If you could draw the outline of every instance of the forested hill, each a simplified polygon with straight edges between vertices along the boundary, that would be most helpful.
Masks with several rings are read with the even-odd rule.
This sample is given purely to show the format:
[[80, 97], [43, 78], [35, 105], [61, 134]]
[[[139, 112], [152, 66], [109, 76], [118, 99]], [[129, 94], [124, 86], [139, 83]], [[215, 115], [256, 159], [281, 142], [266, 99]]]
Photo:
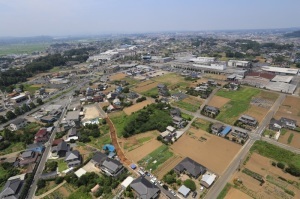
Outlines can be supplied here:
[[62, 66], [66, 64], [66, 62], [71, 61], [75, 61], [84, 62], [89, 58], [88, 51], [95, 49], [89, 48], [82, 48], [80, 49], [74, 49], [64, 52], [64, 55], [58, 54], [50, 55], [33, 60], [32, 62], [28, 64], [22, 69], [11, 69], [4, 72], [0, 72], [0, 89], [10, 90], [9, 89], [9, 87], [13, 85], [21, 82], [25, 82], [27, 78], [32, 77], [32, 76], [41, 72], [47, 71], [52, 69], [53, 67], [58, 66]]
[[296, 31], [293, 31], [295, 32], [285, 34], [284, 36], [287, 37], [300, 37], [300, 30]]

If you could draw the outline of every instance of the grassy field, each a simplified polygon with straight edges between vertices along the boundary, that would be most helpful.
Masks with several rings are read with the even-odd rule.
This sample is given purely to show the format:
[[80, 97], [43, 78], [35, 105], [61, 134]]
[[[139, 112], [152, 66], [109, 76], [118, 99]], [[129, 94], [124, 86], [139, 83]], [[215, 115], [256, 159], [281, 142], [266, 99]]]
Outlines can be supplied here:
[[52, 181], [46, 181], [46, 186], [40, 189], [37, 189], [36, 193], [34, 194], [37, 196], [41, 195], [45, 193], [49, 190], [53, 189], [55, 187], [59, 185], [55, 183], [54, 180]]
[[199, 106], [192, 104], [182, 101], [176, 101], [178, 102], [174, 102], [173, 105], [186, 110], [192, 112], [196, 112], [199, 108]]
[[247, 111], [250, 106], [250, 102], [252, 97], [258, 95], [260, 92], [260, 90], [254, 88], [246, 87], [242, 87], [240, 90], [236, 91], [228, 91], [224, 89], [220, 90], [216, 93], [216, 95], [230, 99], [232, 100], [223, 107], [222, 106], [220, 113], [217, 117], [216, 119], [229, 124], [233, 125], [234, 123], [237, 119], [243, 112]]
[[127, 117], [127, 115], [122, 111], [123, 112], [119, 112], [111, 114], [109, 116], [115, 127], [117, 132], [117, 136], [120, 137], [121, 137], [124, 135], [122, 134], [124, 127]]
[[181, 113], [181, 117], [186, 120], [190, 121], [193, 117], [193, 116], [185, 113]]
[[292, 164], [293, 165], [299, 169], [300, 169], [300, 155], [297, 154], [290, 151], [286, 150], [274, 145], [268, 143], [263, 141], [256, 141], [252, 147], [251, 146], [250, 152], [256, 152], [261, 155], [274, 160], [285, 163], [288, 165]]
[[58, 163], [58, 171], [61, 172], [67, 169], [68, 169], [67, 163], [63, 160], [65, 159], [63, 159], [56, 160]]
[[268, 136], [272, 137], [277, 133], [274, 131], [269, 129], [265, 129], [263, 133], [264, 136]]
[[231, 184], [227, 183], [226, 185], [220, 193], [217, 198], [217, 199], [221, 199], [225, 198], [225, 197], [232, 186]]
[[147, 136], [149, 137], [145, 137], [139, 138], [137, 139], [137, 143], [134, 145], [133, 145], [129, 143], [125, 143], [124, 145], [124, 149], [129, 151], [133, 150], [138, 147], [141, 146], [146, 142], [152, 139], [154, 137], [150, 136]]
[[51, 72], [58, 72], [62, 69], [58, 66], [54, 67], [50, 70], [48, 71]]
[[152, 169], [153, 172], [155, 170], [170, 158], [174, 155], [173, 154], [170, 150], [169, 152], [168, 146], [164, 145], [161, 146], [149, 154], [141, 160], [138, 163], [144, 167], [148, 170]]
[[36, 44], [18, 44], [4, 45], [0, 46], [0, 56], [10, 54], [20, 54], [27, 53], [29, 54], [36, 51], [42, 51], [46, 49], [49, 45], [50, 44], [44, 43], [38, 43]]
[[210, 132], [210, 127], [212, 123], [209, 122], [205, 120], [199, 119], [195, 120], [192, 124], [192, 126], [198, 129], [201, 129], [207, 132]]
[[15, 143], [11, 143], [11, 145], [5, 149], [0, 151], [0, 155], [4, 155], [7, 154], [12, 153], [26, 149], [25, 148], [25, 144], [22, 142], [17, 142]]
[[87, 144], [99, 149], [100, 150], [102, 150], [102, 147], [106, 144], [110, 144], [111, 142], [110, 135], [108, 134], [106, 134], [98, 138], [92, 138], [94, 137], [90, 136], [91, 141], [87, 143]]
[[289, 145], [292, 141], [294, 136], [294, 133], [291, 133], [288, 139], [288, 143]]
[[24, 90], [27, 91], [28, 91], [32, 94], [34, 94], [36, 90], [39, 90], [37, 89], [41, 88], [41, 86], [37, 86], [26, 84], [24, 84]]
[[156, 86], [155, 88], [153, 88], [149, 90], [142, 92], [141, 94], [149, 97], [153, 96], [157, 96], [158, 94], [158, 90]]
[[90, 199], [94, 198], [88, 193], [82, 191], [84, 190], [81, 190], [85, 187], [82, 187], [78, 188], [75, 192], [71, 193], [71, 195], [67, 198], [70, 199]]

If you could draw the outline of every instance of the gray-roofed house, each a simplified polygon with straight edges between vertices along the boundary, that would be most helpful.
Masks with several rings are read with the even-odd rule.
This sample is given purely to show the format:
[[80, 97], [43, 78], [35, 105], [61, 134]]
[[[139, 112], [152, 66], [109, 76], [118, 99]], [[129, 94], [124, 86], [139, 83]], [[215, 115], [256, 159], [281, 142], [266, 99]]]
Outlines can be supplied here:
[[187, 196], [188, 198], [188, 196], [191, 191], [189, 188], [184, 185], [183, 185], [178, 189], [178, 193], [182, 195], [182, 196], [186, 198]]
[[66, 154], [65, 160], [67, 163], [69, 168], [70, 167], [75, 167], [81, 164], [81, 156], [79, 152], [80, 151], [74, 150], [72, 151], [68, 151]]
[[252, 126], [257, 126], [258, 123], [256, 119], [250, 116], [246, 115], [242, 115], [238, 120], [238, 121], [243, 123], [244, 124]]
[[134, 191], [134, 193], [137, 198], [144, 199], [154, 199], [158, 198], [160, 193], [160, 189], [155, 185], [150, 182], [145, 178], [141, 176], [134, 180], [133, 180], [130, 186]]
[[98, 152], [95, 153], [91, 160], [91, 161], [95, 166], [100, 168], [103, 162], [107, 159], [107, 155], [98, 151]]
[[69, 145], [64, 141], [63, 141], [59, 143], [56, 148], [54, 146], [52, 149], [52, 153], [58, 153], [56, 154], [60, 157], [65, 157], [67, 152], [70, 150], [69, 147]]
[[68, 138], [72, 137], [77, 136], [77, 129], [74, 127], [72, 127], [72, 128], [68, 130], [67, 136]]
[[3, 188], [1, 193], [0, 194], [0, 198], [7, 199], [15, 199], [19, 198], [21, 192], [23, 187], [24, 178], [20, 177], [15, 177], [17, 178], [12, 177], [8, 179]]
[[206, 105], [203, 109], [202, 113], [207, 116], [210, 117], [214, 118], [215, 117], [219, 114], [219, 109], [215, 107]]
[[217, 122], [215, 123], [211, 126], [212, 133], [214, 134], [218, 134], [222, 131], [224, 127], [223, 124]]
[[180, 92], [172, 94], [172, 96], [171, 96], [174, 100], [179, 101], [180, 101], [188, 97], [189, 96], [183, 93]]
[[27, 124], [27, 120], [23, 118], [18, 118], [14, 120], [10, 123], [10, 128], [13, 132], [14, 131], [18, 130], [26, 126]]
[[295, 129], [297, 126], [297, 122], [298, 121], [287, 118], [282, 117], [280, 120], [280, 121], [282, 125], [282, 127], [290, 129]]
[[205, 167], [191, 159], [192, 158], [187, 157], [180, 162], [180, 163], [175, 166], [174, 171], [180, 174], [184, 172], [185, 173], [190, 176], [194, 177], [196, 179], [201, 175], [205, 173], [207, 169]]
[[118, 161], [114, 159], [107, 158], [107, 159], [103, 161], [102, 165], [100, 167], [103, 172], [104, 172], [109, 176], [113, 176], [113, 177], [117, 176], [122, 173], [122, 172], [124, 169], [123, 164]]

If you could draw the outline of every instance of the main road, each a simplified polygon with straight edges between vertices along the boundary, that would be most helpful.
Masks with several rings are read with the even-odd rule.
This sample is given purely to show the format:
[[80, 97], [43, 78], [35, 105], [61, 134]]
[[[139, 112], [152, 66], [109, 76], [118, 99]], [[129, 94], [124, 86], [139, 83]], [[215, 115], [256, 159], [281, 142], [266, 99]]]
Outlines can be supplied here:
[[260, 139], [261, 135], [266, 127], [269, 123], [271, 119], [274, 115], [285, 98], [286, 95], [282, 94], [280, 94], [280, 95], [271, 108], [259, 126], [256, 130], [254, 134], [257, 136], [252, 137], [246, 142], [238, 153], [231, 162], [224, 173], [223, 173], [215, 183], [209, 190], [205, 198], [210, 199], [216, 199], [226, 184], [234, 173], [239, 167], [242, 161], [243, 161], [251, 147], [254, 143], [255, 141]]

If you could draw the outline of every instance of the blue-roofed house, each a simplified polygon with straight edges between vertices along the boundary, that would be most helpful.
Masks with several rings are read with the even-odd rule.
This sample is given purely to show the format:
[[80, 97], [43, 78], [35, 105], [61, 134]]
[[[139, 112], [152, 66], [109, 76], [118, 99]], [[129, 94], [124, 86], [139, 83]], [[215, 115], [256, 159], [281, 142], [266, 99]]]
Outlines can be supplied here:
[[231, 127], [230, 126], [226, 126], [221, 132], [220, 135], [221, 137], [225, 137], [231, 130]]
[[42, 153], [44, 149], [44, 145], [41, 143], [33, 143], [35, 144], [31, 144], [27, 145], [27, 151], [32, 151], [40, 153]]

